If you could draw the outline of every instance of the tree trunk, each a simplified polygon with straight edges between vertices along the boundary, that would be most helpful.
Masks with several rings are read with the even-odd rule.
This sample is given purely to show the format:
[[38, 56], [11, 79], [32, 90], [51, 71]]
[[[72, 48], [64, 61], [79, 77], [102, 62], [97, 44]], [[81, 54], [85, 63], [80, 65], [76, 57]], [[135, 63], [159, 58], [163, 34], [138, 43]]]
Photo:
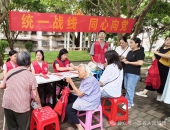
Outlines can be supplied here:
[[133, 38], [137, 36], [140, 29], [140, 27], [144, 18], [149, 10], [156, 1], [157, 0], [151, 0], [147, 5], [140, 13], [140, 14], [136, 16], [137, 20], [137, 24], [135, 28]]
[[2, 66], [4, 64], [2, 55], [0, 55], [0, 66]]
[[6, 14], [4, 12], [1, 17], [0, 15], [0, 22], [1, 24], [4, 20], [6, 16]]
[[10, 50], [14, 50], [13, 46], [14, 44], [15, 43], [11, 41], [10, 40], [9, 45]]
[[[7, 13], [8, 13], [9, 1], [10, 0], [1, 0], [0, 9], [1, 12], [3, 12], [1, 16], [0, 17], [0, 24], [4, 21]], [[1, 10], [1, 8], [2, 8], [2, 9]]]

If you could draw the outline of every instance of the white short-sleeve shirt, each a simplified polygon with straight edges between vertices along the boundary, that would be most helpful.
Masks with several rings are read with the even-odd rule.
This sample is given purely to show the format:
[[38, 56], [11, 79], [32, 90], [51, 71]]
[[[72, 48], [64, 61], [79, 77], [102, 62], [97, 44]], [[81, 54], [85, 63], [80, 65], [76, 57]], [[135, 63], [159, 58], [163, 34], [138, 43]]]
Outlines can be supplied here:
[[123, 50], [121, 47], [122, 46], [118, 46], [115, 51], [120, 55], [124, 57], [126, 57], [129, 51], [131, 50], [130, 47], [128, 47]]
[[[7, 70], [7, 68], [6, 64], [4, 64], [2, 69], [5, 70]], [[14, 63], [13, 65], [11, 62], [13, 68], [15, 68], [16, 67]]]
[[100, 80], [103, 84], [103, 87], [100, 88], [103, 89], [111, 96], [114, 97], [120, 97], [121, 95], [122, 84], [123, 78], [123, 69], [121, 70], [119, 70], [118, 66], [115, 64], [111, 64], [107, 66], [104, 71], [101, 77], [100, 76]]

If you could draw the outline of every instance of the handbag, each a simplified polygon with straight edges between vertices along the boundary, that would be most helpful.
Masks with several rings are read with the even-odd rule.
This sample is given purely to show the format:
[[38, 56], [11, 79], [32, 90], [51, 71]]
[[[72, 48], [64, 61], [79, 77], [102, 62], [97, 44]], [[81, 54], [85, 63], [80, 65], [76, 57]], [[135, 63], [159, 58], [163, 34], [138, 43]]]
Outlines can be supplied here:
[[[161, 63], [165, 66], [170, 67], [170, 58], [165, 58], [161, 57], [159, 61]], [[170, 51], [169, 51], [166, 53], [164, 54], [170, 55]]]
[[64, 97], [62, 96], [58, 101], [54, 108], [54, 111], [61, 116], [63, 108], [64, 102]]
[[150, 86], [154, 88], [154, 89], [158, 89], [160, 87], [161, 83], [159, 72], [158, 67], [158, 61], [156, 58], [152, 63], [151, 67], [149, 68], [147, 78], [146, 76], [145, 84], [148, 86]]

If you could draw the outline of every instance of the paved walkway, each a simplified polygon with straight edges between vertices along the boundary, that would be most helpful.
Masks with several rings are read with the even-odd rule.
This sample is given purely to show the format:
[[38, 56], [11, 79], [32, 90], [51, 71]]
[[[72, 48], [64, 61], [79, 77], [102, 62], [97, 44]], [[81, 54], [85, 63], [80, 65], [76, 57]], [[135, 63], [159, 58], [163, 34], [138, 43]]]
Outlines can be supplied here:
[[[165, 104], [162, 102], [160, 102], [156, 101], [157, 92], [149, 92], [147, 98], [143, 97], [140, 97], [135, 95], [134, 100], [134, 104], [136, 105], [130, 109], [129, 110], [129, 125], [124, 125], [123, 123], [119, 123], [115, 126], [113, 127], [109, 126], [107, 118], [104, 115], [103, 117], [103, 121], [104, 129], [102, 130], [166, 130], [166, 128], [161, 127], [157, 124], [162, 123], [166, 123], [164, 122], [163, 122], [166, 117], [170, 117], [170, 105]], [[0, 130], [2, 130], [4, 113], [3, 110], [2, 106], [2, 102], [3, 90], [0, 90]], [[60, 125], [61, 130], [74, 130], [76, 129], [75, 125], [68, 123], [67, 120], [63, 123], [61, 123], [61, 127]], [[139, 91], [144, 89], [145, 85], [143, 81], [142, 82], [138, 82], [136, 89], [136, 91]], [[76, 83], [77, 85], [80, 83]], [[8, 130], [7, 127], [6, 130]], [[100, 130], [98, 129], [97, 129], [95, 130]]]

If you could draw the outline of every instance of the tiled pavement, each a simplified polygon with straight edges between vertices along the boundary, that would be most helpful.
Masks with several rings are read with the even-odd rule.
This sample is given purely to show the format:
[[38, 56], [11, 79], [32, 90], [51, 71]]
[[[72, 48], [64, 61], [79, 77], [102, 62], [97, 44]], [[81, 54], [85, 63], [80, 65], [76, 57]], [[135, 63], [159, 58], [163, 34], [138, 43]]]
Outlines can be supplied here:
[[[135, 95], [134, 100], [134, 101], [135, 106], [130, 109], [129, 110], [129, 125], [125, 125], [125, 124], [120, 122], [115, 126], [113, 127], [109, 126], [107, 118], [104, 115], [103, 118], [103, 123], [104, 127], [103, 130], [166, 130], [166, 128], [161, 127], [157, 124], [162, 123], [166, 123], [164, 122], [163, 122], [166, 117], [170, 117], [170, 105], [165, 104], [162, 102], [160, 102], [156, 101], [157, 92], [149, 92], [147, 98], [143, 97], [140, 97]], [[0, 90], [0, 130], [2, 130], [4, 113], [3, 110], [3, 108], [1, 107], [2, 102], [3, 90]], [[71, 124], [66, 121], [63, 123], [61, 123], [61, 127], [60, 125], [61, 130], [74, 130], [76, 129], [75, 125]], [[138, 82], [136, 89], [136, 91], [143, 90], [145, 86], [144, 82]], [[6, 130], [8, 130], [7, 127]], [[95, 129], [98, 130], [100, 129]]]

